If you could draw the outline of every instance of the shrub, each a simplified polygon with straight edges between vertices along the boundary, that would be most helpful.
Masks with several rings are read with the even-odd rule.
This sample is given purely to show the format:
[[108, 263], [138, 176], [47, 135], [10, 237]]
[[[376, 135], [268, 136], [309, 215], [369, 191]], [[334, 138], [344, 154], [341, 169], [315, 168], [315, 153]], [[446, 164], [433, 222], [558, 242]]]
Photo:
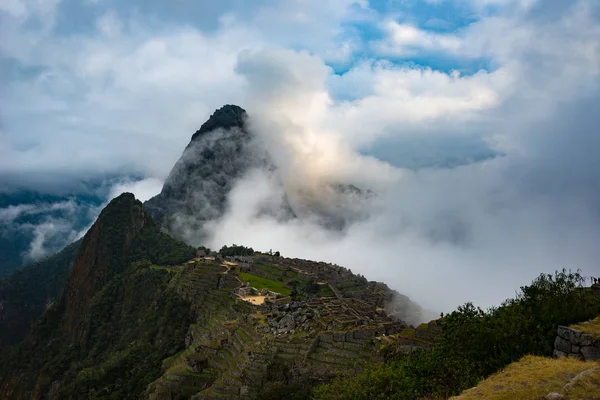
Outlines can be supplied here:
[[233, 245], [229, 247], [225, 245], [221, 248], [219, 252], [223, 257], [230, 256], [241, 256], [254, 255], [254, 250], [250, 247], [239, 246], [234, 244]]

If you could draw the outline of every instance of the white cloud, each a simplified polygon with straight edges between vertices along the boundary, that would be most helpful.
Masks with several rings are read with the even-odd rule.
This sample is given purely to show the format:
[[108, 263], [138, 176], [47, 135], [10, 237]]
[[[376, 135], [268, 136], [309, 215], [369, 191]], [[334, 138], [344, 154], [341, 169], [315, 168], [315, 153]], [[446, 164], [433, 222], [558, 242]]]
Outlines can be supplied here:
[[160, 193], [162, 187], [163, 181], [155, 178], [148, 178], [143, 180], [133, 181], [127, 181], [118, 183], [112, 186], [108, 196], [108, 200], [116, 197], [125, 192], [133, 193], [136, 198], [137, 199], [143, 202]]
[[[378, 198], [364, 209], [369, 217], [355, 223], [340, 234], [325, 230], [309, 218], [284, 222], [257, 213], [265, 199], [277, 199], [281, 188], [267, 177], [253, 172], [231, 193], [229, 214], [214, 227], [213, 247], [231, 243], [245, 243], [255, 248], [280, 250], [284, 255], [337, 262], [372, 279], [382, 279], [427, 307], [448, 311], [463, 302], [472, 300], [481, 305], [497, 304], [540, 273], [565, 268], [582, 268], [586, 274], [598, 275], [600, 224], [596, 206], [600, 201], [600, 188], [597, 182], [600, 166], [593, 154], [600, 145], [596, 132], [599, 121], [593, 110], [600, 97], [597, 49], [600, 45], [600, 37], [589, 33], [598, 30], [598, 22], [592, 19], [585, 0], [554, 21], [504, 20], [527, 34], [507, 35], [506, 47], [488, 51], [499, 63], [493, 71], [468, 76], [369, 62], [347, 75], [348, 80], [357, 86], [358, 99], [337, 103], [329, 96], [326, 83], [331, 74], [317, 57], [282, 51], [258, 53], [241, 57], [238, 69], [248, 81], [252, 102], [252, 125], [258, 136], [268, 137], [267, 143], [276, 142], [280, 156], [275, 162], [284, 172], [284, 185], [301, 185], [303, 194], [314, 186], [311, 196], [323, 196], [315, 182], [360, 182], [366, 187], [377, 187]], [[483, 162], [446, 170], [400, 171], [360, 155], [357, 151], [362, 144], [386, 134], [406, 135], [455, 133], [460, 130], [493, 139], [507, 155]], [[481, 32], [481, 41], [499, 40], [496, 20], [489, 20], [465, 33], [465, 39]], [[573, 52], [560, 54], [552, 48], [556, 43], [573, 45]], [[346, 76], [334, 78], [343, 88]]]
[[101, 34], [108, 36], [113, 36], [121, 34], [122, 27], [122, 23], [119, 17], [113, 12], [107, 12], [102, 16], [98, 19], [97, 24], [98, 29]]
[[[49, 218], [43, 222], [32, 227], [33, 231], [33, 238], [26, 253], [24, 255], [24, 260], [27, 262], [38, 260], [50, 255], [60, 249], [64, 243], [69, 243], [77, 238], [77, 232], [74, 230], [69, 220]], [[58, 235], [63, 239], [67, 239], [58, 246], [51, 241], [55, 241]]]
[[10, 224], [19, 217], [47, 213], [57, 211], [62, 211], [71, 214], [73, 214], [77, 206], [73, 200], [64, 201], [53, 203], [31, 204], [26, 204], [10, 205], [4, 208], [0, 208], [0, 223], [5, 224]]
[[[283, 191], [269, 176], [255, 171], [232, 192], [230, 213], [215, 229], [212, 247], [233, 242], [280, 250], [283, 254], [337, 262], [373, 279], [381, 279], [430, 307], [450, 309], [462, 301], [473, 300], [481, 304], [497, 303], [540, 272], [565, 267], [584, 267], [589, 274], [597, 271], [599, 222], [594, 210], [598, 203], [597, 118], [600, 35], [598, 2], [579, 0], [560, 13], [542, 13], [553, 6], [525, 1], [477, 1], [479, 20], [454, 33], [438, 33], [401, 22], [387, 22], [387, 37], [375, 44], [342, 25], [357, 21], [382, 23], [365, 2], [325, 1], [259, 3], [250, 13], [222, 12], [216, 30], [202, 31], [193, 26], [154, 25], [143, 18], [103, 13], [93, 33], [53, 36], [46, 34], [54, 22], [51, 11], [38, 11], [46, 20], [45, 28], [31, 30], [23, 21], [30, 17], [30, 3], [12, 2], [2, 22], [1, 54], [29, 68], [29, 78], [10, 80], [0, 96], [2, 125], [0, 171], [36, 185], [52, 176], [70, 180], [99, 173], [141, 173], [145, 181], [118, 184], [112, 193], [129, 190], [144, 198], [153, 195], [195, 130], [214, 109], [226, 103], [240, 103], [251, 112], [253, 129], [281, 167], [285, 190], [301, 202], [328, 203], [323, 184], [330, 182], [349, 182], [376, 190], [379, 196], [366, 211], [369, 216], [336, 236], [320, 228], [311, 218], [284, 223], [258, 215], [256, 208], [265, 203], [277, 206]], [[388, 136], [420, 137], [432, 133], [439, 135], [474, 135], [493, 141], [506, 157], [449, 170], [403, 171], [358, 153], [365, 146]], [[433, 54], [464, 60], [487, 60], [489, 68], [470, 75], [384, 61], [380, 56]], [[324, 62], [347, 63], [362, 46], [381, 50], [376, 61], [367, 54], [338, 76]], [[37, 235], [31, 251], [47, 248], [47, 236], [58, 229], [47, 224]]]
[[26, 16], [27, 12], [27, 8], [23, 1], [19, 0], [5, 0], [0, 5], [0, 11], [7, 13], [12, 16], [20, 19]]
[[[369, 94], [359, 98], [337, 104], [332, 110], [330, 116], [332, 120], [329, 124], [345, 132], [345, 139], [357, 145], [364, 145], [384, 135], [414, 135], [415, 131], [440, 133], [439, 127], [446, 131], [453, 126], [463, 128], [465, 123], [478, 121], [482, 112], [497, 107], [512, 89], [512, 76], [509, 67], [490, 72], [482, 71], [474, 75], [462, 76], [455, 72], [448, 74], [427, 68], [394, 66], [384, 62], [375, 63], [370, 62], [361, 64], [339, 79], [338, 85], [345, 85], [345, 79], [350, 84], [367, 86]], [[354, 76], [367, 77], [366, 81], [357, 81]], [[463, 133], [473, 133], [469, 130]]]
[[454, 53], [460, 49], [462, 42], [460, 38], [452, 34], [440, 34], [426, 31], [411, 25], [399, 23], [395, 21], [391, 20], [383, 23], [383, 28], [387, 35], [386, 40], [378, 42], [374, 44], [376, 50], [383, 55], [401, 56], [405, 57], [409, 56], [413, 56], [424, 50], [432, 52], [440, 51]]

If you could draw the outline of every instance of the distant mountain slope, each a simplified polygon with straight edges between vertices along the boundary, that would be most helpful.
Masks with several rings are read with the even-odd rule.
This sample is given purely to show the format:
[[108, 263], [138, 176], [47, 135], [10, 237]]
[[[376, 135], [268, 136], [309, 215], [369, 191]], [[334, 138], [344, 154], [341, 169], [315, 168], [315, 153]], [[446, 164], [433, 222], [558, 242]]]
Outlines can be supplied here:
[[58, 253], [42, 261], [30, 264], [17, 270], [0, 280], [0, 353], [4, 346], [17, 343], [25, 337], [31, 326], [42, 314], [46, 309], [61, 293], [69, 276], [70, 269], [74, 260], [81, 241], [80, 240], [71, 244]]
[[7, 193], [0, 193], [0, 278], [16, 268], [26, 263], [41, 259], [58, 251], [76, 239], [77, 233], [89, 226], [93, 221], [95, 213], [89, 211], [101, 205], [103, 199], [99, 196], [88, 194], [58, 195], [43, 194], [32, 191], [18, 191]]

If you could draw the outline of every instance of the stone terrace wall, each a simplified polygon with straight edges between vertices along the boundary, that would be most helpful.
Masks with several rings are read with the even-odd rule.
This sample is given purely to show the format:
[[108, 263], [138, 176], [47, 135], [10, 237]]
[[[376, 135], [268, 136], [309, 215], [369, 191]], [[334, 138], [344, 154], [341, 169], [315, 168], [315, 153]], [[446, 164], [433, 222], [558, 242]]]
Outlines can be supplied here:
[[555, 340], [555, 348], [553, 354], [553, 356], [557, 358], [564, 357], [570, 357], [581, 358], [585, 360], [596, 360], [600, 359], [600, 339], [588, 334], [584, 334], [581, 332], [565, 326], [559, 326], [557, 330], [557, 336]]
[[[311, 276], [324, 281], [334, 284], [358, 278], [358, 276], [353, 274], [349, 269], [333, 264], [321, 262], [317, 262], [295, 258], [291, 259], [285, 258], [285, 263], [292, 267], [302, 270], [307, 273], [307, 276]], [[363, 278], [365, 283], [366, 283], [366, 279]]]

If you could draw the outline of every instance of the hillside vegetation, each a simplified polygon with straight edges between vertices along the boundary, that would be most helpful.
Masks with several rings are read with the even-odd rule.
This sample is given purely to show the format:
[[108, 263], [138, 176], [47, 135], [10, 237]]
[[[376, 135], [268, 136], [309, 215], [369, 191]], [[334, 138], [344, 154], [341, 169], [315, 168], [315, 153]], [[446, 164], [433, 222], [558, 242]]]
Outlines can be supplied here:
[[[197, 250], [164, 234], [132, 194], [123, 194], [111, 202], [82, 240], [44, 263], [26, 268], [0, 283], [0, 290], [25, 304], [29, 298], [41, 308], [41, 315], [25, 339], [13, 347], [3, 347], [0, 356], [0, 398], [13, 399], [205, 399], [383, 399], [446, 399], [482, 383], [461, 397], [506, 398], [503, 393], [521, 390], [523, 398], [557, 390], [575, 397], [596, 387], [598, 377], [594, 365], [572, 360], [555, 361], [539, 357], [551, 355], [558, 325], [576, 325], [583, 330], [597, 330], [596, 322], [580, 323], [600, 315], [600, 299], [595, 291], [583, 287], [584, 279], [578, 272], [559, 271], [553, 275], [540, 275], [531, 285], [522, 287], [515, 298], [487, 311], [468, 303], [438, 320], [412, 327], [385, 312], [388, 305], [404, 299], [404, 312], [415, 305], [382, 283], [371, 282], [338, 265], [257, 253], [242, 246], [225, 247], [220, 256], [195, 257]], [[243, 299], [260, 291], [266, 302], [260, 307]], [[574, 375], [592, 369], [585, 379], [565, 388]], [[5, 310], [19, 310], [4, 299]], [[538, 381], [547, 386], [538, 390]]]
[[426, 397], [447, 398], [475, 385], [480, 381], [526, 355], [551, 356], [558, 325], [567, 325], [592, 318], [600, 314], [600, 299], [589, 290], [583, 288], [584, 279], [580, 274], [564, 271], [551, 275], [541, 274], [531, 285], [522, 287], [516, 298], [507, 300], [501, 306], [485, 311], [468, 303], [442, 318], [439, 322], [444, 330], [436, 339], [434, 350], [418, 350], [408, 355], [379, 364], [366, 366], [363, 372], [353, 376], [339, 378], [314, 390], [314, 398], [324, 400], [359, 399], [416, 399]]
[[192, 318], [189, 303], [168, 288], [170, 273], [166, 270], [151, 268], [152, 263], [160, 262], [171, 265], [195, 255], [194, 249], [160, 232], [158, 227], [144, 212], [141, 203], [130, 194], [124, 194], [110, 202], [79, 245], [71, 273], [64, 290], [34, 325], [27, 338], [17, 346], [5, 349], [0, 354], [0, 398], [66, 398], [128, 399], [138, 397], [146, 386], [160, 375], [162, 359], [174, 354], [184, 346], [184, 337]]

